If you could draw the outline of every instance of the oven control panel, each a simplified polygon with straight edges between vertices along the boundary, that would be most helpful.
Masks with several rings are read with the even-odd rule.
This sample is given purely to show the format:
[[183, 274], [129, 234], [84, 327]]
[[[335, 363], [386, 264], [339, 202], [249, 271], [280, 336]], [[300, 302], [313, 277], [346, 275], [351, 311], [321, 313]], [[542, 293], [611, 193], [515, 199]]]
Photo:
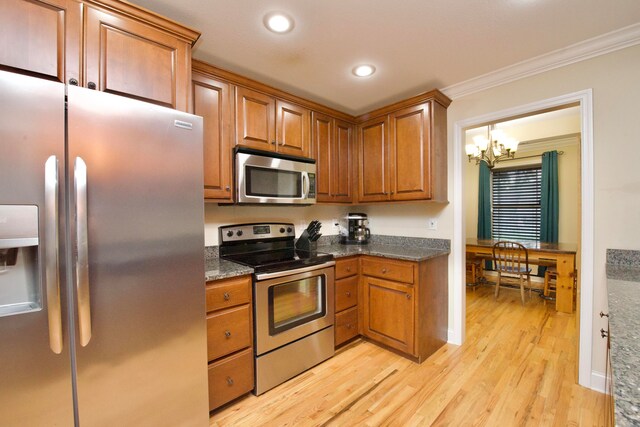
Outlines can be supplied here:
[[242, 241], [249, 240], [263, 240], [268, 239], [291, 238], [295, 238], [295, 226], [291, 223], [252, 223], [248, 224], [240, 224], [223, 226], [219, 227], [219, 243]]

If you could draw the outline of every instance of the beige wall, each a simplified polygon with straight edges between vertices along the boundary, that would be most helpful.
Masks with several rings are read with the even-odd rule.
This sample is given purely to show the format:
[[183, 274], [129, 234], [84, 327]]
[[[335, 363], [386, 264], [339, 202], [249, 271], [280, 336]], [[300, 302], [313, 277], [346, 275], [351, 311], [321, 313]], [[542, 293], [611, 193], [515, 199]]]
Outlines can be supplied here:
[[607, 328], [607, 322], [597, 315], [601, 310], [607, 311], [605, 262], [607, 248], [640, 249], [640, 169], [637, 148], [640, 131], [637, 101], [640, 97], [640, 46], [633, 46], [622, 50], [550, 71], [456, 99], [448, 109], [450, 153], [453, 146], [453, 125], [459, 121], [587, 89], [593, 89], [594, 194], [594, 273], [593, 341], [592, 362], [594, 371], [605, 372], [606, 342], [598, 336], [600, 328]]

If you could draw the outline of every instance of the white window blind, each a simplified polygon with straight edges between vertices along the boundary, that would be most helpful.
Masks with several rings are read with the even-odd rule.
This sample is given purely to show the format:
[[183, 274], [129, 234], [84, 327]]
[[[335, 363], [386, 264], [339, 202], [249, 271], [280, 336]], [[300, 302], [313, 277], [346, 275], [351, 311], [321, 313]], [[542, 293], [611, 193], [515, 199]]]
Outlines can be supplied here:
[[493, 170], [492, 175], [492, 234], [494, 239], [540, 240], [541, 204], [541, 166], [531, 168], [521, 169]]

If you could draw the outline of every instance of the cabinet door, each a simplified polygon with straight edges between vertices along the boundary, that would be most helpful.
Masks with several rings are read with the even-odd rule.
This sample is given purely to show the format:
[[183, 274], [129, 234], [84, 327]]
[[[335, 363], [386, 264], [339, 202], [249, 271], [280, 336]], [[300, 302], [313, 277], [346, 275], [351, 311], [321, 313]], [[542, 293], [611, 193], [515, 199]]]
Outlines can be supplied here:
[[67, 82], [71, 79], [80, 80], [80, 55], [81, 7], [78, 2], [71, 0], [50, 0], [46, 1], [30, 0], [1, 0], [0, 5], [0, 67], [13, 71], [22, 72], [61, 82]]
[[353, 141], [353, 126], [345, 122], [335, 120], [334, 132], [335, 132], [332, 144], [332, 156], [333, 160], [332, 164], [336, 166], [332, 168], [332, 193], [334, 202], [351, 203], [353, 200]]
[[121, 95], [128, 96], [188, 112], [188, 89], [191, 78], [190, 45], [186, 42], [180, 40], [175, 37], [112, 11], [108, 13], [91, 7], [86, 7], [85, 32], [85, 46], [86, 72], [84, 86]]
[[362, 275], [363, 300], [363, 335], [384, 344], [409, 354], [414, 354], [414, 288], [410, 285]]
[[430, 162], [431, 151], [429, 125], [429, 104], [425, 103], [397, 111], [390, 115], [389, 126], [390, 130], [389, 147], [389, 157], [391, 189], [391, 200], [419, 200], [431, 198], [431, 179]]
[[331, 117], [317, 112], [312, 112], [312, 133], [313, 137], [312, 150], [312, 156], [316, 161], [316, 193], [318, 202], [329, 202], [333, 201], [331, 192], [332, 180], [332, 173], [334, 166], [332, 163], [332, 152], [331, 145], [333, 141], [333, 121]]
[[358, 166], [359, 180], [358, 185], [359, 189], [358, 200], [361, 202], [374, 201], [383, 201], [388, 200], [389, 196], [388, 157], [387, 136], [388, 120], [386, 116], [385, 117], [377, 118], [364, 122], [359, 126], [358, 145]]
[[277, 99], [276, 104], [276, 131], [277, 151], [284, 154], [306, 157], [310, 157], [311, 153], [310, 144], [311, 143], [309, 130], [310, 122], [310, 111], [303, 107], [283, 101]]
[[236, 144], [252, 148], [271, 151], [275, 151], [275, 100], [268, 95], [242, 87], [236, 86]]
[[204, 199], [231, 201], [232, 197], [231, 186], [232, 177], [231, 158], [232, 143], [231, 138], [231, 113], [230, 84], [218, 81], [194, 72], [192, 84], [193, 113], [203, 117], [204, 181]]

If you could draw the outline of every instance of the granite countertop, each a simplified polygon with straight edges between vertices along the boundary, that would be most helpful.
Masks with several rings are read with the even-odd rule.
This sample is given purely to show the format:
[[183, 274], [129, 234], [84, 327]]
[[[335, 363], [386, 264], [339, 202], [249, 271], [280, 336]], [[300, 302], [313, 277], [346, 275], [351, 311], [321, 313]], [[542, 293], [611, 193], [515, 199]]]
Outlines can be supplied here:
[[434, 248], [422, 248], [383, 244], [375, 243], [363, 245], [344, 245], [339, 243], [330, 245], [320, 246], [317, 247], [318, 252], [332, 253], [336, 258], [358, 255], [370, 255], [402, 260], [415, 261], [417, 262], [440, 256], [450, 254], [450, 249]]
[[205, 280], [210, 281], [239, 276], [253, 273], [253, 268], [219, 258], [206, 258], [205, 263]]
[[[413, 261], [417, 262], [440, 256], [450, 254], [450, 241], [443, 239], [433, 239], [405, 237], [373, 235], [369, 244], [361, 245], [346, 245], [338, 243], [338, 236], [324, 236], [318, 241], [317, 252], [332, 253], [336, 258], [358, 255], [368, 255], [379, 256], [394, 259]], [[218, 258], [219, 252], [217, 247], [206, 247], [205, 252], [205, 280], [210, 281], [254, 273], [252, 268]]]
[[609, 316], [609, 329], [613, 378], [613, 389], [615, 401], [616, 426], [636, 426], [640, 424], [640, 266], [607, 264], [607, 277]]

